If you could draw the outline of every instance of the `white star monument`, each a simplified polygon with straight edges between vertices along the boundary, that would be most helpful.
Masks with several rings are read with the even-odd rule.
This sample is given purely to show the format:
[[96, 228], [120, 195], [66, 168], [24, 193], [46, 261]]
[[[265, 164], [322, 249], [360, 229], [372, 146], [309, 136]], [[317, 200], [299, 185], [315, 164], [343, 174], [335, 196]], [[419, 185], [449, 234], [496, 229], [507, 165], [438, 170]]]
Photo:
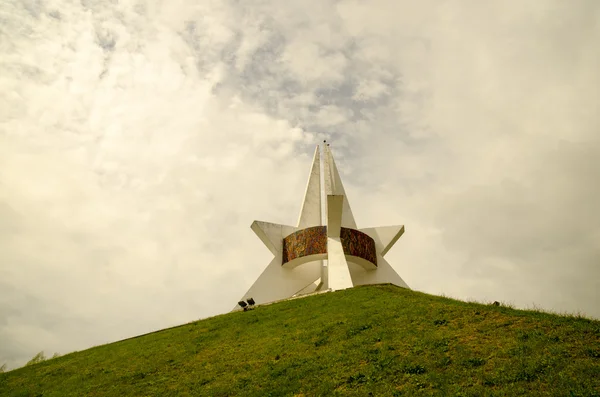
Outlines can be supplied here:
[[242, 298], [246, 299], [252, 297], [257, 304], [267, 303], [309, 293], [344, 289], [359, 285], [389, 283], [406, 288], [410, 288], [383, 257], [404, 232], [404, 225], [378, 227], [358, 229], [336, 166], [329, 145], [323, 145], [323, 177], [321, 177], [321, 163], [319, 145], [316, 149], [297, 226], [291, 226], [258, 221], [254, 221], [251, 228], [273, 254], [274, 258]]

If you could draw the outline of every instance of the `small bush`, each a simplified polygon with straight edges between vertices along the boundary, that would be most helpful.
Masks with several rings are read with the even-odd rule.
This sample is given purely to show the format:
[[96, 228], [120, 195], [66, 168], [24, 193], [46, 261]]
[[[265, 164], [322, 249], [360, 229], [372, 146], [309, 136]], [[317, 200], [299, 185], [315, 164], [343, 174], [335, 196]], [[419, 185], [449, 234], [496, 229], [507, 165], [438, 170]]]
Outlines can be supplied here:
[[29, 361], [26, 364], [26, 366], [28, 366], [40, 363], [44, 361], [46, 361], [47, 358], [45, 356], [43, 351], [42, 351], [37, 354]]

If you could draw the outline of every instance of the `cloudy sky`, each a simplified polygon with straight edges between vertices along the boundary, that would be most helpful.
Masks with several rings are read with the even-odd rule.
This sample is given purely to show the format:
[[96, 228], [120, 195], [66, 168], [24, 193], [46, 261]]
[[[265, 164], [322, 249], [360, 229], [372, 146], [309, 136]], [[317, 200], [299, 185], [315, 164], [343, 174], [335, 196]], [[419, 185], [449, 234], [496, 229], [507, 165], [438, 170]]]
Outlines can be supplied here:
[[315, 144], [330, 140], [359, 227], [405, 223], [407, 232], [386, 257], [412, 289], [467, 300], [510, 302], [518, 307], [600, 316], [600, 2], [593, 0], [436, 1], [360, 0], [243, 1], [139, 0], [7, 0], [0, 2], [0, 362], [18, 368], [39, 351], [66, 353], [229, 311], [270, 260], [271, 255], [249, 227], [254, 219], [291, 224], [296, 222]]

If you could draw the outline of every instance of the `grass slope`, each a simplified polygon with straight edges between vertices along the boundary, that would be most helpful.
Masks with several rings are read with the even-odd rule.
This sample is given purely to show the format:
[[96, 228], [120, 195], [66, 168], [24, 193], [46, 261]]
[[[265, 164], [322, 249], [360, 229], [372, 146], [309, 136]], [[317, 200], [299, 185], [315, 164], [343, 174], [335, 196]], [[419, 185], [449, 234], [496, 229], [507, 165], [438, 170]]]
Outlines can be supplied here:
[[188, 395], [229, 396], [233, 395], [264, 396], [368, 395], [383, 396], [409, 395], [490, 396], [544, 395], [561, 396], [600, 396], [600, 321], [463, 302], [407, 290], [388, 285], [362, 287], [259, 307], [252, 311], [227, 314], [138, 337], [70, 354], [0, 375], [0, 396], [184, 396]]

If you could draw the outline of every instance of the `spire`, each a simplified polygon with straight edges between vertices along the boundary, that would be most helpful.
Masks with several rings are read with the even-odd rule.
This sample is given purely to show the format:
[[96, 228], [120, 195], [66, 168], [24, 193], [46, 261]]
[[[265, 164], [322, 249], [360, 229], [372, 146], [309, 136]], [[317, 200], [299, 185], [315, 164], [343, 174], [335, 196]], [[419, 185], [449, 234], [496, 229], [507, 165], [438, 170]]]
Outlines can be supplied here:
[[325, 145], [324, 149], [325, 165], [324, 169], [325, 179], [324, 183], [325, 193], [326, 196], [333, 195], [339, 195], [343, 196], [342, 216], [341, 225], [343, 227], [356, 229], [357, 228], [341, 179], [330, 149], [328, 145]]
[[312, 226], [322, 225], [321, 212], [321, 198], [320, 175], [320, 153], [319, 146], [317, 146], [314, 154], [312, 166], [305, 192], [304, 198], [297, 225], [298, 228], [306, 228]]

